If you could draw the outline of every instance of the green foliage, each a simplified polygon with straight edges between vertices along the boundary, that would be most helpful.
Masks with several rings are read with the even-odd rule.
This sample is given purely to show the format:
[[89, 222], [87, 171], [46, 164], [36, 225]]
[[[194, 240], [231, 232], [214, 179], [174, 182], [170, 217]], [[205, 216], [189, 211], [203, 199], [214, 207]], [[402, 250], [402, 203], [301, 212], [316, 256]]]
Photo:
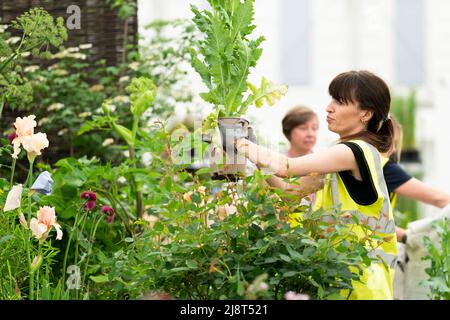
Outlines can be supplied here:
[[218, 116], [238, 116], [244, 114], [249, 105], [255, 103], [259, 106], [265, 96], [271, 104], [287, 91], [285, 86], [268, 90], [265, 86], [273, 87], [271, 83], [263, 79], [262, 87], [258, 89], [253, 86], [251, 88], [253, 95], [244, 102], [244, 96], [247, 92], [249, 87], [247, 80], [251, 68], [255, 67], [262, 53], [260, 46], [265, 37], [260, 36], [255, 40], [248, 39], [255, 28], [253, 24], [254, 14], [254, 0], [241, 0], [219, 1], [209, 0], [212, 11], [205, 10], [201, 11], [195, 6], [191, 6], [194, 16], [193, 21], [204, 37], [196, 41], [191, 49], [191, 63], [194, 69], [198, 72], [210, 92], [200, 94], [202, 98], [216, 107]]
[[437, 300], [450, 300], [450, 232], [448, 219], [444, 218], [444, 219], [433, 222], [433, 228], [436, 232], [439, 238], [439, 242], [437, 244], [427, 236], [424, 237], [424, 243], [427, 249], [428, 253], [422, 260], [430, 260], [431, 264], [430, 267], [425, 270], [428, 275], [428, 279], [422, 282], [422, 284], [428, 286], [430, 289], [430, 299]]
[[111, 8], [117, 10], [118, 12], [118, 16], [122, 19], [126, 19], [135, 15], [136, 14], [137, 6], [136, 0], [107, 0], [107, 3], [111, 5]]
[[[98, 296], [138, 298], [151, 291], [163, 291], [179, 299], [244, 299], [257, 298], [282, 299], [287, 291], [304, 292], [317, 299], [337, 299], [341, 289], [351, 289], [351, 282], [359, 278], [358, 273], [350, 270], [358, 270], [370, 260], [367, 256], [367, 250], [358, 237], [342, 224], [342, 215], [338, 212], [311, 211], [296, 204], [287, 204], [269, 192], [260, 176], [249, 177], [245, 187], [233, 184], [226, 185], [221, 183], [221, 191], [213, 195], [209, 193], [214, 187], [213, 182], [203, 181], [201, 185], [195, 184], [190, 188], [189, 197], [176, 192], [157, 209], [159, 221], [127, 246], [127, 250], [99, 259], [99, 276], [102, 281], [95, 286]], [[289, 210], [302, 210], [305, 218], [301, 226], [293, 228], [284, 221]], [[254, 289], [256, 284], [261, 283], [261, 276], [269, 287], [255, 294]], [[233, 207], [236, 212], [223, 216], [223, 211]], [[324, 216], [333, 217], [334, 224], [325, 223]], [[199, 191], [201, 186], [205, 187], [206, 192]]]
[[9, 35], [9, 33], [0, 33], [0, 55], [2, 58], [0, 61], [0, 117], [5, 102], [9, 102], [13, 107], [23, 104], [27, 104], [31, 101], [32, 89], [31, 85], [25, 82], [21, 73], [23, 56], [26, 52], [31, 53], [34, 57], [47, 58], [51, 57], [50, 46], [60, 47], [67, 38], [67, 32], [62, 18], [55, 19], [41, 8], [33, 8], [12, 21], [11, 26], [15, 29], [20, 31], [22, 35], [17, 45], [14, 41], [7, 42], [4, 37]]
[[[35, 55], [40, 52], [41, 52], [41, 57], [49, 57], [50, 52], [48, 50], [50, 45], [57, 47], [61, 46], [64, 40], [67, 40], [67, 31], [64, 25], [64, 20], [60, 17], [55, 20], [54, 18], [41, 8], [33, 8], [26, 12], [12, 22], [12, 27], [23, 32], [23, 37], [20, 45], [24, 51], [31, 51]], [[44, 51], [41, 51], [44, 47]]]
[[417, 108], [416, 91], [412, 90], [407, 97], [399, 96], [394, 96], [392, 102], [392, 111], [398, 121], [402, 127], [403, 131], [403, 137], [402, 146], [403, 150], [411, 150], [416, 148], [416, 118]]
[[[34, 100], [19, 104], [19, 111], [34, 113], [40, 121], [39, 128], [52, 137], [52, 153], [45, 154], [45, 160], [52, 164], [64, 156], [80, 157], [86, 155], [90, 157], [97, 156], [100, 160], [119, 162], [123, 159], [122, 149], [120, 145], [101, 146], [105, 139], [111, 138], [115, 141], [121, 141], [122, 136], [104, 130], [108, 121], [104, 119], [105, 114], [101, 107], [103, 102], [109, 98], [109, 108], [115, 119], [119, 119], [122, 126], [132, 128], [133, 116], [130, 112], [131, 100], [125, 89], [134, 78], [144, 77], [152, 80], [158, 88], [158, 94], [152, 103], [148, 105], [148, 110], [140, 118], [140, 124], [146, 124], [151, 117], [168, 118], [172, 113], [176, 104], [183, 103], [189, 104], [192, 99], [191, 87], [186, 79], [186, 72], [183, 66], [189, 59], [188, 48], [192, 42], [193, 32], [192, 22], [183, 20], [169, 21], [158, 20], [145, 27], [153, 35], [140, 47], [132, 48], [128, 54], [128, 62], [109, 67], [104, 60], [89, 63], [89, 44], [66, 48], [53, 55], [54, 63], [47, 68], [31, 65], [27, 62], [23, 67], [24, 78], [26, 87], [33, 88], [33, 95], [27, 97]], [[81, 134], [89, 131], [89, 135]]]
[[151, 105], [156, 96], [156, 87], [153, 81], [148, 78], [141, 77], [133, 79], [130, 85], [126, 88], [126, 92], [130, 94], [130, 99], [132, 104], [131, 108], [131, 112], [134, 116], [139, 118]]

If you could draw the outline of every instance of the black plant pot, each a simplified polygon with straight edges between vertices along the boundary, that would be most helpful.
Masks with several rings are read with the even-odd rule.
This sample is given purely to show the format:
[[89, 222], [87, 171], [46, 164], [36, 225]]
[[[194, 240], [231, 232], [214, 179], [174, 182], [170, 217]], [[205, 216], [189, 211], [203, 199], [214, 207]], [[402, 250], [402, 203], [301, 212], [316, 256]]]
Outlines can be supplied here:
[[418, 150], [414, 149], [409, 149], [407, 150], [403, 150], [401, 153], [401, 162], [408, 163], [422, 163], [420, 153]]

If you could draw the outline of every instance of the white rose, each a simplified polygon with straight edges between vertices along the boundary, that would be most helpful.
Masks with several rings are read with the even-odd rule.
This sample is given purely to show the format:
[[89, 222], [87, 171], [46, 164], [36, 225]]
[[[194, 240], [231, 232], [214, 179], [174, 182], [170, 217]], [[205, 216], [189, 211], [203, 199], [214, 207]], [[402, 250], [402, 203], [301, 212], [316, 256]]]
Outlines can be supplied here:
[[49, 146], [49, 142], [45, 133], [37, 133], [30, 136], [25, 136], [22, 142], [23, 147], [27, 151], [30, 161], [36, 157], [36, 156], [41, 155], [41, 151]]
[[3, 211], [5, 212], [13, 210], [19, 208], [21, 205], [21, 201], [22, 191], [23, 189], [21, 184], [19, 184], [12, 187], [7, 196], [7, 197]]

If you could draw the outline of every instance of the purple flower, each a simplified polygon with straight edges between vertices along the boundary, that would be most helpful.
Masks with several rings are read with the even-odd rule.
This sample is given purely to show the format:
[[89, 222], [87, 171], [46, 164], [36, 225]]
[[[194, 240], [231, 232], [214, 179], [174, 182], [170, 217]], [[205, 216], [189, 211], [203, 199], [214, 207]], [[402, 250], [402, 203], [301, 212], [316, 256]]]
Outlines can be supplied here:
[[13, 141], [17, 136], [16, 132], [13, 132], [8, 135], [8, 140], [11, 145]]
[[114, 209], [108, 206], [104, 205], [101, 209], [101, 212], [107, 214], [108, 216], [106, 223], [110, 224], [111, 223], [114, 221], [115, 214]]
[[95, 202], [97, 199], [97, 197], [95, 193], [91, 191], [86, 191], [81, 193], [80, 198]]
[[83, 204], [83, 209], [85, 209], [85, 210], [90, 212], [91, 211], [92, 211], [96, 204], [96, 201], [87, 201], [87, 202]]

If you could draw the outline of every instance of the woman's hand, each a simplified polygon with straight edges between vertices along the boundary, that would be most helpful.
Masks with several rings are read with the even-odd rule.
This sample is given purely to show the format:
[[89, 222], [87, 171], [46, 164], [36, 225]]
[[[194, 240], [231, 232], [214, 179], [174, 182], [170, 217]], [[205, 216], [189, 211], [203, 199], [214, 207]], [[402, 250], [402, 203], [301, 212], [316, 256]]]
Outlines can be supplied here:
[[235, 140], [235, 145], [238, 152], [239, 153], [245, 155], [245, 157], [248, 157], [248, 152], [249, 140], [248, 140], [244, 138], [240, 138]]

